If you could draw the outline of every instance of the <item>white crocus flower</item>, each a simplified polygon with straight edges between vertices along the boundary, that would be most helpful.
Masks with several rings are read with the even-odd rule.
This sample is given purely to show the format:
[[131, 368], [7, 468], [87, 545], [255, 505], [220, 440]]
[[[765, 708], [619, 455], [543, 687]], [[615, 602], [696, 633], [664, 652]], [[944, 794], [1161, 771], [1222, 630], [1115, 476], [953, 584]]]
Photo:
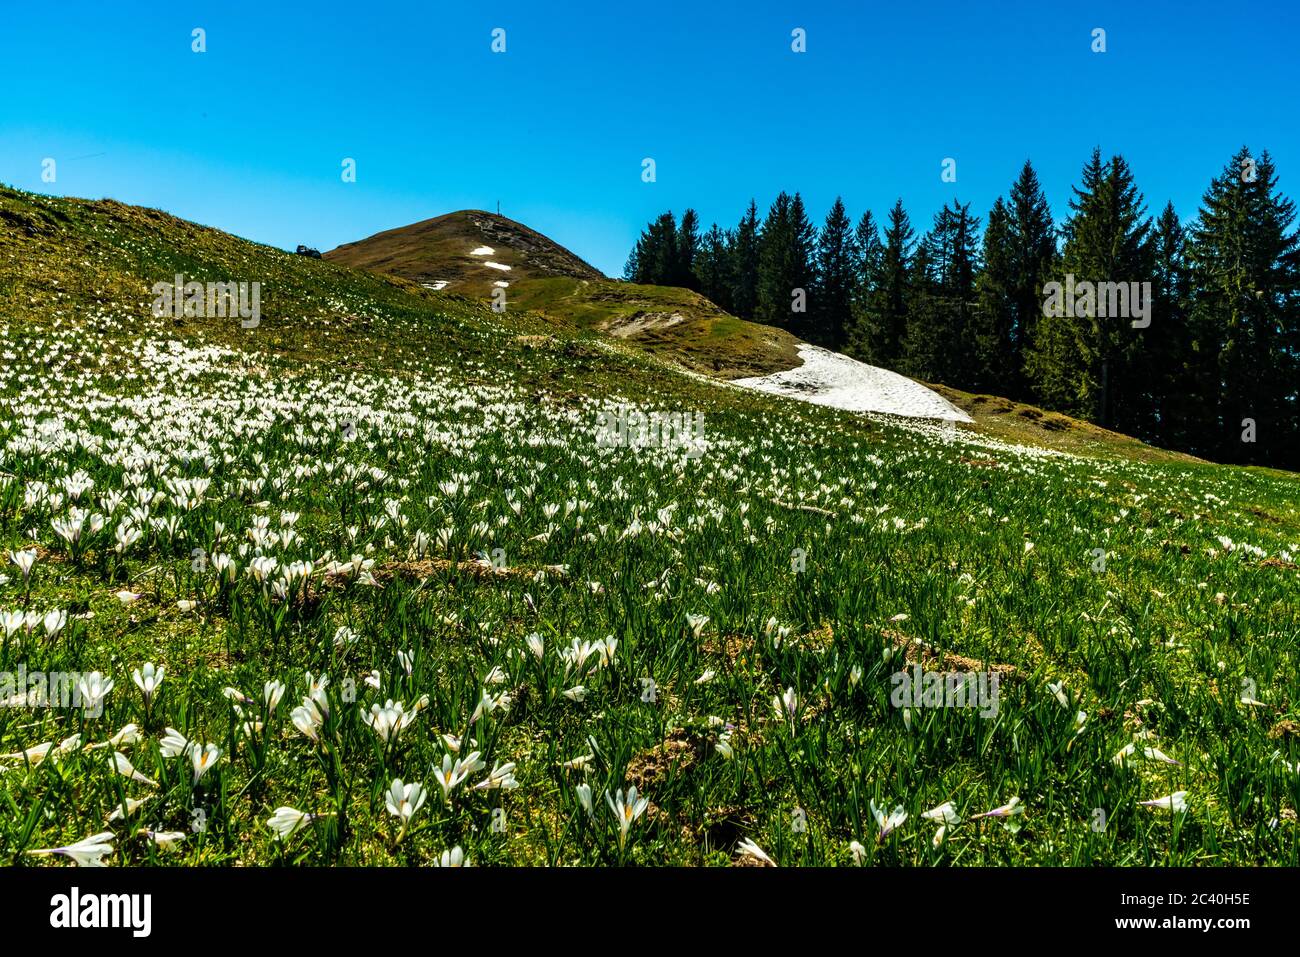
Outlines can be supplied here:
[[197, 784], [216, 764], [220, 756], [220, 750], [215, 744], [209, 743], [201, 746], [196, 743], [190, 747], [190, 757], [193, 768], [193, 783]]
[[113, 758], [114, 768], [117, 773], [134, 781], [152, 786], [157, 786], [156, 782], [148, 778], [138, 771], [135, 768], [128, 758], [121, 751], [115, 751]]
[[15, 551], [10, 551], [9, 556], [12, 563], [17, 566], [23, 579], [26, 580], [30, 578], [34, 565], [37, 559], [37, 552], [33, 549], [31, 550]]
[[475, 790], [490, 789], [500, 789], [509, 790], [517, 787], [518, 783], [514, 776], [514, 771], [516, 766], [514, 762], [506, 762], [508, 763], [495, 765], [487, 778], [474, 786]]
[[1063, 681], [1047, 684], [1048, 689], [1062, 706], [1067, 708], [1071, 706], [1071, 702]]
[[223, 696], [235, 703], [236, 707], [250, 707], [256, 702], [237, 688], [227, 686], [222, 692]]
[[411, 820], [427, 800], [427, 794], [420, 783], [404, 784], [401, 779], [394, 779], [386, 794], [386, 806], [389, 813], [400, 819], [401, 825], [397, 841], [400, 842], [404, 837]]
[[870, 809], [879, 829], [878, 839], [882, 840], [907, 819], [908, 815], [900, 804], [887, 814], [870, 801]]
[[112, 853], [115, 836], [112, 832], [101, 832], [64, 847], [26, 851], [32, 855], [60, 855], [72, 859], [77, 866], [90, 867], [105, 867], [103, 858]]
[[103, 701], [115, 685], [112, 679], [107, 679], [99, 672], [92, 672], [81, 677], [78, 682], [78, 690], [80, 694], [83, 708], [89, 715], [96, 716], [102, 713]]
[[368, 714], [363, 709], [362, 714], [363, 723], [368, 724], [385, 743], [395, 740], [406, 727], [414, 720], [415, 712], [407, 712], [402, 702], [398, 702], [388, 699], [382, 707], [377, 703], [372, 705]]
[[648, 798], [638, 797], [636, 787], [632, 786], [627, 791], [625, 795], [622, 789], [618, 790], [615, 797], [606, 789], [605, 796], [607, 804], [618, 821], [619, 829], [619, 845], [621, 849], [624, 845], [629, 831], [632, 825], [645, 811], [649, 803]]
[[944, 825], [954, 825], [960, 823], [962, 819], [956, 812], [952, 802], [946, 802], [921, 814], [922, 818], [940, 823]]
[[163, 680], [165, 672], [165, 666], [156, 666], [151, 663], [146, 663], [141, 667], [133, 672], [133, 681], [142, 693], [146, 705], [150, 704]]
[[1142, 806], [1171, 811], [1178, 814], [1185, 813], [1188, 809], [1188, 805], [1185, 799], [1187, 794], [1186, 790], [1180, 790], [1169, 795], [1147, 801], [1137, 802]]
[[164, 758], [174, 758], [187, 753], [192, 744], [178, 730], [168, 726], [160, 743], [160, 752]]
[[276, 680], [269, 680], [264, 683], [263, 692], [264, 696], [263, 700], [267, 708], [268, 712], [274, 713], [283, 697], [286, 691], [286, 687], [283, 682]]
[[281, 806], [275, 810], [271, 817], [267, 820], [267, 824], [281, 841], [285, 840], [314, 820], [316, 815], [299, 811], [291, 807]]
[[1018, 797], [1012, 797], [1007, 804], [991, 810], [978, 814], [972, 815], [972, 819], [989, 817], [1002, 818], [1007, 818], [1023, 814], [1025, 810]]
[[136, 832], [138, 836], [145, 837], [153, 842], [161, 849], [165, 851], [176, 850], [178, 845], [186, 839], [186, 832], [179, 831], [161, 832], [143, 828]]
[[323, 724], [323, 717], [313, 701], [309, 698], [304, 700], [304, 704], [292, 710], [290, 714], [290, 720], [297, 730], [312, 741], [320, 741], [320, 731]]
[[4, 633], [4, 638], [8, 639], [24, 628], [26, 619], [25, 613], [16, 610], [0, 612], [0, 628]]
[[443, 852], [439, 858], [435, 859], [431, 866], [448, 867], [465, 867], [470, 866], [465, 856], [463, 849], [459, 846], [456, 846], [451, 849]]
[[753, 841], [749, 839], [744, 839], [739, 842], [738, 849], [741, 856], [746, 856], [758, 861], [767, 866], [776, 867], [775, 863], [767, 853]]
[[68, 618], [66, 611], [62, 610], [55, 610], [47, 613], [42, 620], [41, 624], [47, 636], [52, 639], [58, 636], [66, 625]]
[[[132, 722], [122, 728], [108, 740], [107, 745], [117, 749], [128, 748], [140, 743], [143, 739], [138, 726]], [[101, 747], [104, 745], [95, 745], [94, 747]]]
[[450, 754], [444, 755], [441, 768], [434, 771], [437, 782], [442, 789], [445, 801], [449, 800], [451, 794], [466, 778], [470, 774], [482, 769], [485, 765], [479, 758], [480, 752], [474, 751], [465, 758], [457, 758], [454, 763]]
[[119, 804], [107, 819], [110, 823], [122, 820], [134, 814], [136, 810], [151, 798], [138, 799], [125, 798], [125, 809]]
[[773, 697], [774, 709], [779, 717], [790, 722], [794, 722], [798, 708], [798, 697], [794, 687], [788, 687], [782, 695]]

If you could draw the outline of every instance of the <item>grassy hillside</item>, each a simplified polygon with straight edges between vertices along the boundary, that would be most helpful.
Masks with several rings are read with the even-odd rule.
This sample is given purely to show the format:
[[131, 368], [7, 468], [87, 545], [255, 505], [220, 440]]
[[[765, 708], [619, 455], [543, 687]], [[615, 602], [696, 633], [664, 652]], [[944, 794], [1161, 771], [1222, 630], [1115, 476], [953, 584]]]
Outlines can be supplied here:
[[[414, 282], [293, 256], [146, 210], [0, 191], [0, 674], [81, 674], [93, 701], [111, 678], [101, 708], [37, 708], [10, 695], [0, 711], [0, 863], [39, 866], [66, 858], [31, 854], [109, 832], [109, 864], [431, 863], [457, 848], [473, 864], [724, 864], [752, 862], [747, 840], [781, 864], [1300, 864], [1295, 810], [1300, 799], [1300, 494], [1294, 476], [1161, 458], [1119, 441], [1079, 441], [1083, 456], [1006, 442], [1034, 434], [978, 420], [974, 430], [875, 419], [757, 394], [682, 373], [597, 329], [604, 320], [549, 298], [568, 321], [427, 291]], [[193, 279], [262, 281], [263, 321], [153, 318], [150, 285], [180, 272]], [[895, 707], [892, 675], [914, 662], [932, 671], [997, 672], [998, 696], [984, 708]], [[702, 451], [599, 442], [598, 415], [624, 405], [704, 416]], [[131, 677], [148, 662], [166, 670], [149, 698]], [[1179, 792], [1186, 810], [1141, 805]], [[921, 817], [950, 801], [953, 824]]]
[[[601, 332], [642, 350], [701, 373], [729, 379], [778, 371], [798, 365], [797, 340], [784, 331], [734, 318], [694, 291], [679, 288], [637, 285], [608, 279], [565, 248], [521, 224], [480, 210], [456, 212], [378, 234], [325, 253], [326, 260], [441, 287], [443, 291], [489, 301], [494, 293], [503, 297], [504, 312], [535, 311], [557, 325]], [[511, 268], [503, 271], [487, 265], [488, 261]]]

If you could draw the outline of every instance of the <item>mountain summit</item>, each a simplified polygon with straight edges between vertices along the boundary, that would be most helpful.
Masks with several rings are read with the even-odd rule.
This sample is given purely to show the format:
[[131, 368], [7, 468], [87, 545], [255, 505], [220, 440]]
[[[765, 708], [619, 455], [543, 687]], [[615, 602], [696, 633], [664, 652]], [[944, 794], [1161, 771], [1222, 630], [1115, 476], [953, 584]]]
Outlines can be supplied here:
[[478, 297], [488, 296], [493, 288], [506, 288], [522, 281], [555, 277], [592, 280], [605, 279], [602, 273], [567, 249], [542, 234], [507, 217], [480, 210], [461, 210], [376, 234], [325, 253], [324, 258], [353, 267], [397, 275], [440, 290]]

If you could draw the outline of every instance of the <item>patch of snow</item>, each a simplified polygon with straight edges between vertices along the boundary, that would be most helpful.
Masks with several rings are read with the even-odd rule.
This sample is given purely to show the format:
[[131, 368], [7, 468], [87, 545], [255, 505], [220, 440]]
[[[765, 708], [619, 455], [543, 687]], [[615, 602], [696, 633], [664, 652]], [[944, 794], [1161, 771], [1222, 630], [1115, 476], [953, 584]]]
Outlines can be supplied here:
[[823, 348], [801, 343], [798, 352], [803, 364], [796, 368], [766, 376], [732, 380], [735, 385], [849, 411], [886, 413], [905, 417], [969, 423], [973, 421], [968, 415], [928, 388], [900, 374], [866, 364]]
[[510, 266], [489, 261], [484, 263], [486, 267], [504, 271], [509, 271], [513, 268]]
[[472, 250], [470, 254], [475, 256], [484, 255], [492, 255], [494, 252], [494, 248], [487, 246], [481, 246]]
[[497, 287], [503, 288], [507, 288], [509, 286], [509, 282], [500, 280], [498, 281], [494, 281], [493, 285]]
[[438, 291], [446, 287], [450, 283], [447, 281], [437, 281], [432, 283], [420, 283], [423, 287]]

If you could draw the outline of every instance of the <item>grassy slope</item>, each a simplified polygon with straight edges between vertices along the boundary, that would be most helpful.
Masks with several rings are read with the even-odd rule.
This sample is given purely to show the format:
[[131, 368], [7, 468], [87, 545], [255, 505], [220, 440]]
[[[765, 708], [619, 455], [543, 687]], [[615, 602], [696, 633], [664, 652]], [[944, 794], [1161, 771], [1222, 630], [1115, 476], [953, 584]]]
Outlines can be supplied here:
[[[1295, 476], [1161, 459], [1121, 442], [1083, 445], [1097, 457], [1042, 457], [704, 383], [594, 338], [581, 318], [565, 326], [262, 247], [146, 210], [2, 192], [0, 196], [0, 550], [37, 544], [40, 555], [30, 593], [9, 565], [0, 608], [80, 613], [53, 642], [35, 634], [5, 639], [0, 669], [103, 670], [117, 680], [104, 716], [0, 708], [0, 755], [81, 732], [90, 744], [135, 721], [151, 740], [124, 749], [157, 787], [126, 783], [105, 765], [105, 750], [77, 750], [34, 768], [0, 760], [0, 862], [31, 863], [24, 849], [57, 846], [97, 831], [121, 795], [152, 797], [135, 823], [188, 831], [198, 807], [209, 827], [166, 858], [119, 825], [119, 861], [420, 863], [457, 843], [477, 862], [725, 863], [748, 836], [783, 863], [845, 863], [854, 838], [876, 863], [1299, 863], [1295, 819], [1299, 780], [1300, 571], [1279, 555], [1300, 552]], [[156, 488], [179, 476], [213, 478], [206, 502], [190, 512], [157, 497], [152, 517], [179, 519], [177, 535], [156, 526], [122, 556], [111, 545], [127, 506], [77, 555], [50, 531], [65, 509], [28, 495], [80, 468], [97, 482], [85, 505], [114, 488]], [[901, 635], [972, 660], [1014, 666], [993, 720], [960, 709], [902, 713], [889, 705], [889, 651]], [[257, 515], [278, 529], [289, 511], [302, 542], [269, 548], [281, 560], [359, 554], [375, 560], [381, 587], [318, 583], [296, 602], [275, 603], [245, 575]], [[705, 413], [711, 448], [701, 459], [596, 447], [590, 427], [609, 398]], [[149, 285], [180, 270], [189, 278], [263, 281], [263, 324], [149, 318]], [[440, 734], [470, 735], [488, 762], [516, 761], [519, 789], [461, 792], [445, 807], [431, 778], [446, 749]], [[349, 676], [364, 707], [377, 697], [430, 701], [396, 747], [383, 748], [342, 695]], [[302, 670], [332, 675], [331, 753], [297, 735], [286, 716], [303, 694]], [[966, 821], [937, 849], [919, 812], [951, 799], [965, 818], [1016, 795], [1028, 808], [1017, 830]], [[261, 733], [242, 738], [221, 687], [255, 693], [268, 678], [288, 684], [284, 702]], [[155, 744], [166, 725], [222, 748], [222, 763], [199, 784]], [[393, 776], [423, 781], [435, 792], [400, 846], [381, 794]], [[653, 803], [620, 851], [601, 794], [635, 782]], [[609, 635], [620, 641], [613, 665], [578, 676], [557, 657], [560, 647]], [[280, 848], [262, 822], [281, 804], [341, 817], [324, 818]], [[1182, 764], [1116, 766], [1110, 758], [1139, 731]], [[146, 659], [168, 667], [162, 696], [147, 714], [128, 675]], [[225, 586], [192, 564], [192, 548], [238, 555], [238, 582]], [[433, 553], [460, 566], [410, 564], [412, 535], [455, 530]], [[1193, 810], [1183, 820], [1137, 807], [1135, 801], [1185, 789]], [[499, 549], [514, 573], [489, 581], [462, 565], [473, 552]], [[887, 842], [875, 843], [870, 801], [912, 815]], [[512, 691], [511, 706], [470, 723], [482, 692]], [[776, 718], [770, 699], [792, 687], [799, 703], [794, 723]], [[732, 725], [733, 759], [723, 759], [711, 715]], [[593, 786], [596, 819], [580, 811], [573, 785]], [[547, 644], [540, 663], [523, 649], [533, 631]], [[373, 668], [383, 672], [381, 696], [359, 682]], [[1218, 535], [1262, 549], [1264, 557], [1220, 545]], [[808, 832], [790, 831], [793, 808], [807, 811]], [[490, 830], [494, 807], [508, 812], [505, 834]], [[126, 586], [143, 596], [125, 607], [111, 593]], [[578, 682], [588, 689], [581, 704], [560, 694]], [[1098, 806], [1108, 814], [1104, 833], [1088, 827]], [[1064, 680], [1068, 709], [1044, 685]], [[400, 649], [415, 659], [409, 677], [396, 660]], [[585, 772], [560, 763], [590, 753]], [[686, 616], [709, 615], [697, 638]], [[335, 649], [341, 625], [359, 637]], [[394, 500], [405, 528], [384, 516]], [[790, 634], [774, 641], [770, 617]], [[506, 681], [481, 684], [495, 666]]]
[[[381, 233], [330, 251], [324, 257], [339, 263], [422, 282], [446, 281], [446, 291], [486, 300], [494, 293], [494, 281], [508, 281], [507, 311], [536, 311], [561, 326], [606, 332], [659, 357], [723, 379], [770, 373], [797, 366], [796, 340], [786, 332], [732, 317], [695, 292], [681, 288], [637, 285], [610, 280], [560, 245], [514, 221], [480, 211], [460, 211]], [[473, 257], [469, 251], [484, 245], [494, 249], [490, 256]], [[482, 265], [486, 259], [512, 267], [507, 273]]]
[[1116, 456], [1131, 460], [1149, 462], [1191, 463], [1201, 461], [1193, 456], [1150, 446], [1136, 439], [1060, 413], [1045, 411], [1034, 406], [992, 395], [967, 393], [941, 384], [924, 383], [971, 416], [978, 432], [1008, 441], [1086, 455]]

